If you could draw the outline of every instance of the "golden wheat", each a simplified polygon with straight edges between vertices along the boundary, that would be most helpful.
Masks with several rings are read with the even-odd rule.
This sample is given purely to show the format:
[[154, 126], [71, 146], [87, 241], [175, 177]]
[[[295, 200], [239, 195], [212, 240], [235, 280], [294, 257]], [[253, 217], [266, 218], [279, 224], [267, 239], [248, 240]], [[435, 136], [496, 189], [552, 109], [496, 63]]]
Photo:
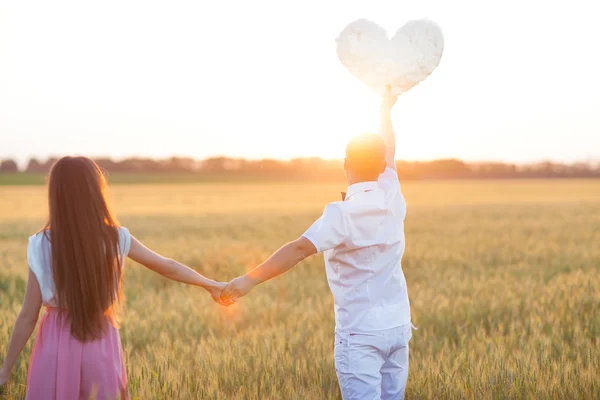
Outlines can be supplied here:
[[[407, 250], [402, 264], [408, 281], [414, 323], [419, 327], [411, 342], [411, 362], [407, 398], [521, 399], [526, 398], [600, 398], [600, 181], [408, 182], [402, 186], [409, 205], [406, 224]], [[333, 399], [340, 398], [333, 363], [333, 301], [327, 285], [321, 255], [307, 260], [289, 273], [259, 287], [230, 309], [215, 305], [206, 293], [159, 277], [128, 261], [125, 283], [127, 299], [121, 331], [127, 362], [130, 391], [134, 399]], [[160, 253], [179, 260], [216, 279], [228, 280], [256, 265], [280, 245], [300, 235], [320, 213], [326, 203], [338, 199], [342, 185], [319, 183], [253, 184], [145, 185], [112, 187], [112, 196], [119, 219], [137, 238]], [[44, 187], [0, 187], [0, 360], [3, 356], [25, 290], [27, 237], [41, 227], [45, 212]], [[20, 359], [7, 390], [9, 399], [23, 399], [32, 340]]]

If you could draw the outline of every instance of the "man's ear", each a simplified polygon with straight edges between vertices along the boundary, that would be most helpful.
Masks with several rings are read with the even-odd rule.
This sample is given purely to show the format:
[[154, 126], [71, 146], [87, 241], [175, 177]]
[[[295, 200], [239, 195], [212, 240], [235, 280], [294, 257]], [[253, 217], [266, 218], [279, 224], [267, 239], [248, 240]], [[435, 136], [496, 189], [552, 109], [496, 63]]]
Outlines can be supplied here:
[[381, 168], [381, 172], [379, 173], [381, 173], [385, 172], [387, 165], [388, 164], [384, 161], [382, 164]]
[[347, 171], [348, 171], [347, 158], [345, 158], [344, 161], [344, 170]]

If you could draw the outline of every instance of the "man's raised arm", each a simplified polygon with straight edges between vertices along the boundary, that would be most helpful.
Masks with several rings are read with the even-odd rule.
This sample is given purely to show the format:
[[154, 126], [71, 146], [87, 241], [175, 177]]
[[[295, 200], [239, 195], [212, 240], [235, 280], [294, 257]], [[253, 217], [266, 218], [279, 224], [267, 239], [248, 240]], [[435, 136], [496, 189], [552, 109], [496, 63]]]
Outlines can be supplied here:
[[391, 94], [389, 88], [383, 96], [381, 107], [381, 112], [380, 133], [383, 138], [386, 145], [386, 163], [389, 168], [396, 170], [395, 158], [396, 142], [396, 137], [393, 128], [391, 118], [391, 110], [396, 102], [397, 98]]

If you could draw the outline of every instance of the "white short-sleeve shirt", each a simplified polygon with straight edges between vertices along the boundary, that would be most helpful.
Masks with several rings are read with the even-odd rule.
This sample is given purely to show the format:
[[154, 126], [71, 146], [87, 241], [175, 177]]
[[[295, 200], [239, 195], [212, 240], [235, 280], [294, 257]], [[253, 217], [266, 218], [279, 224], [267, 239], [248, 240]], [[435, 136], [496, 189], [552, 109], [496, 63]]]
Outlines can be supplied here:
[[[52, 276], [51, 244], [48, 238], [49, 233], [41, 232], [30, 237], [28, 247], [27, 253], [29, 268], [35, 275], [38, 281], [41, 291], [42, 297], [42, 301], [45, 306], [57, 307], [56, 296], [56, 291]], [[124, 227], [118, 228], [119, 236], [119, 248], [122, 262], [128, 256], [131, 242], [131, 237], [129, 231]]]
[[302, 236], [310, 240], [319, 252], [324, 252], [327, 277], [334, 298], [336, 322], [336, 331], [349, 333], [356, 332], [368, 332], [390, 329], [410, 323], [410, 308], [406, 282], [401, 266], [401, 259], [405, 249], [404, 220], [406, 213], [406, 202], [400, 191], [400, 184], [395, 170], [387, 168], [377, 181], [357, 183], [348, 187], [345, 200], [328, 204], [323, 214]]

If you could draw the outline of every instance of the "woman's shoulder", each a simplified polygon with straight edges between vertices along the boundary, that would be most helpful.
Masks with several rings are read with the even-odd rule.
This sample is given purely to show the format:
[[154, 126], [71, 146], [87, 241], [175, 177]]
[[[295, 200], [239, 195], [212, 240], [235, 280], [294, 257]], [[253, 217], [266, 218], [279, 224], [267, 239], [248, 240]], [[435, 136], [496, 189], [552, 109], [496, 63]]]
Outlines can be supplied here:
[[124, 258], [128, 256], [131, 244], [131, 236], [129, 231], [126, 227], [122, 226], [121, 226], [117, 228], [119, 236], [119, 247], [121, 254]]
[[50, 234], [49, 230], [45, 229], [44, 229], [32, 235], [28, 238], [29, 247], [42, 245], [44, 243], [48, 242], [50, 235]]
[[43, 230], [30, 236], [28, 242], [27, 255], [30, 268], [35, 272], [39, 272], [46, 268], [48, 263], [50, 248], [51, 246], [49, 240], [49, 231]]
[[130, 240], [130, 235], [129, 229], [123, 226], [118, 226], [117, 229], [119, 237], [119, 241], [126, 241]]

